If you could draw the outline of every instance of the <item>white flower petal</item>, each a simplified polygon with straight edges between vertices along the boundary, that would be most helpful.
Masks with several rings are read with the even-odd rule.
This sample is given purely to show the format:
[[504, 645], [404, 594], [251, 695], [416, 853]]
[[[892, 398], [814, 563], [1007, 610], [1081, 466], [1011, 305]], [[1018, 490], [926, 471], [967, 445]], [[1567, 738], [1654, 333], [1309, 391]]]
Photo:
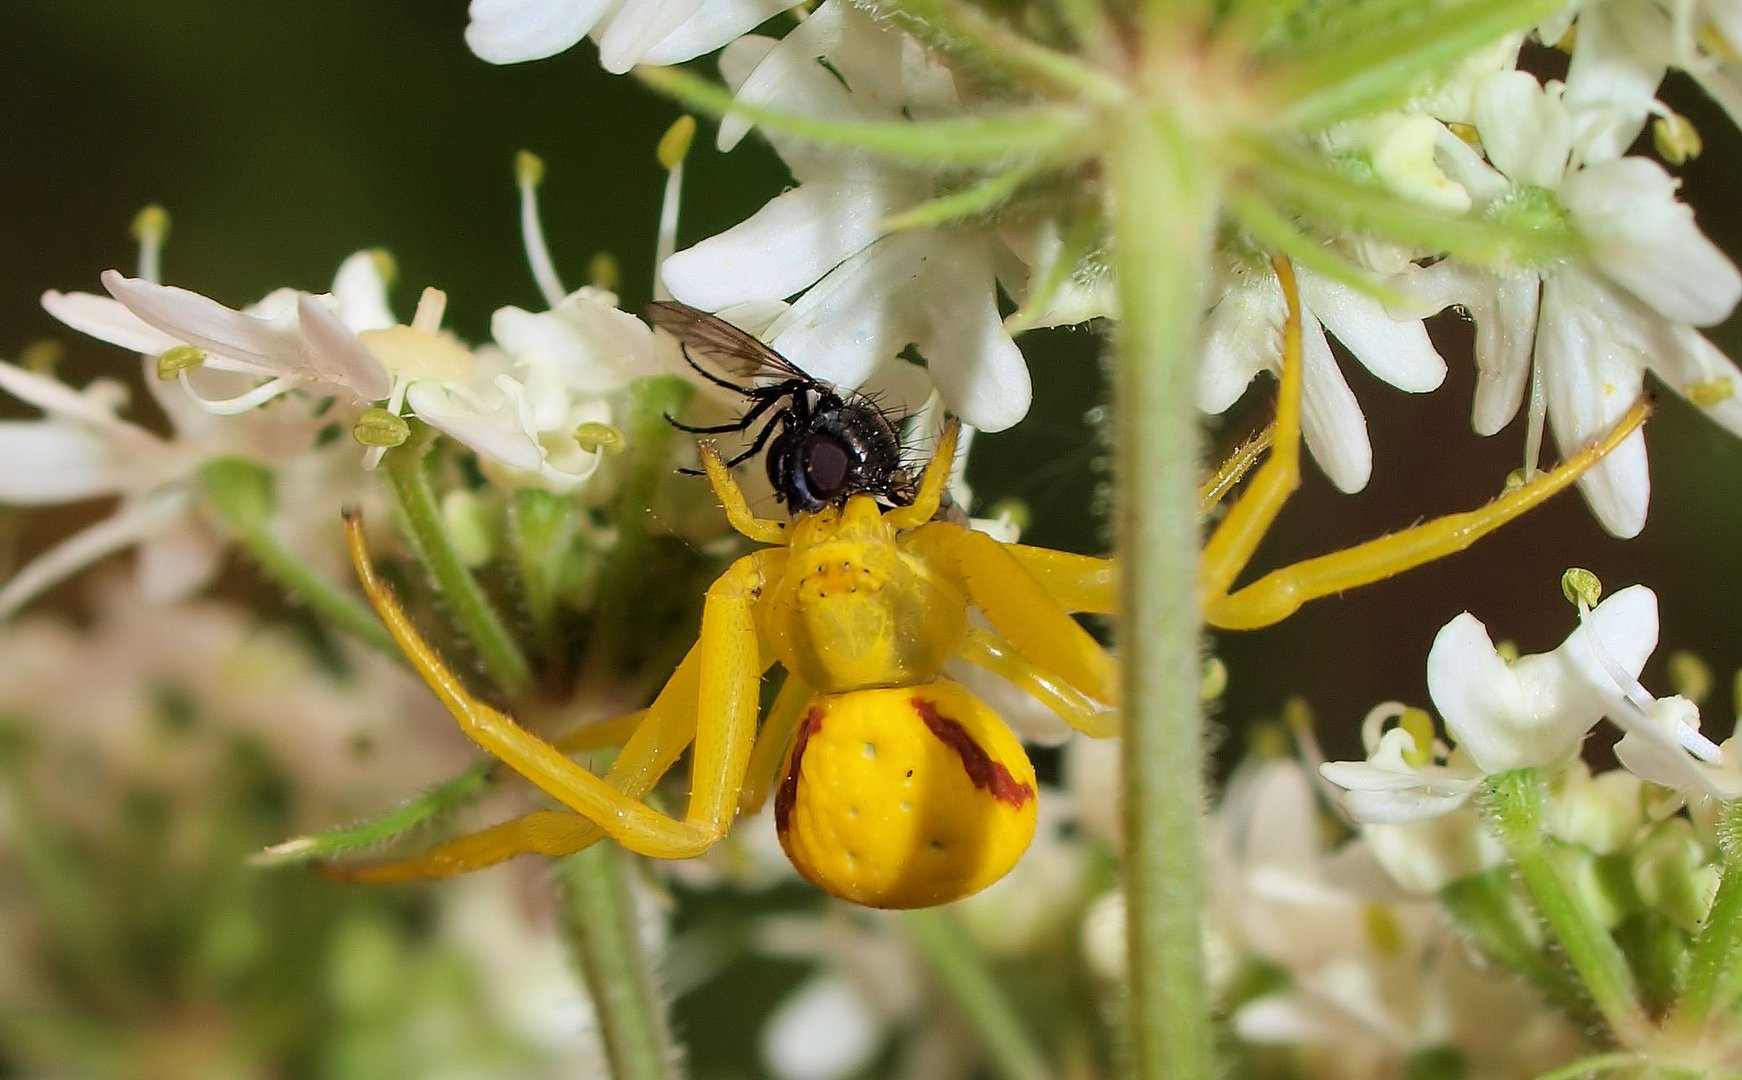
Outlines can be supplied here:
[[119, 389], [119, 385], [110, 380], [99, 380], [82, 391], [77, 391], [54, 379], [0, 360], [0, 389], [41, 410], [51, 418], [78, 422], [99, 430], [109, 439], [138, 451], [158, 445], [158, 439], [150, 433], [114, 415], [118, 400], [110, 391]]
[[137, 353], [155, 356], [179, 345], [181, 341], [145, 323], [118, 301], [110, 297], [86, 293], [64, 294], [51, 290], [42, 294], [41, 303], [47, 312], [65, 325], [95, 338]]
[[1258, 371], [1274, 367], [1279, 363], [1274, 303], [1264, 290], [1236, 283], [1227, 290], [1205, 319], [1202, 361], [1199, 366], [1196, 400], [1198, 409], [1210, 414], [1220, 414], [1232, 406], [1242, 395]]
[[1695, 402], [1698, 408], [1733, 433], [1742, 434], [1742, 370], [1699, 332], [1682, 325], [1667, 326], [1667, 334], [1660, 336], [1658, 345], [1652, 352], [1654, 372], [1679, 393], [1688, 397], [1696, 385], [1700, 388], [1700, 400]]
[[1372, 453], [1363, 413], [1334, 360], [1322, 329], [1315, 319], [1308, 318], [1303, 326], [1303, 368], [1302, 421], [1303, 437], [1316, 462], [1338, 489], [1351, 494], [1365, 487], [1371, 475]]
[[360, 403], [384, 400], [391, 389], [391, 379], [385, 367], [344, 323], [317, 298], [304, 295], [300, 298], [297, 309], [299, 324], [308, 345], [300, 352], [305, 361], [301, 371], [292, 371], [327, 387], [348, 389]]
[[504, 398], [489, 403], [469, 395], [463, 396], [454, 388], [429, 381], [418, 381], [409, 387], [405, 400], [415, 415], [482, 455], [511, 468], [535, 472], [543, 466], [544, 454], [535, 436], [523, 427], [515, 403]]
[[358, 251], [347, 258], [336, 273], [331, 292], [338, 303], [344, 324], [354, 332], [386, 328], [396, 324], [396, 320], [388, 304], [388, 283], [383, 275], [381, 258], [375, 251]]
[[966, 422], [986, 431], [1002, 430], [1019, 420], [1030, 404], [1031, 388], [1025, 363], [997, 314], [986, 239], [954, 234], [946, 245], [924, 232], [913, 232], [884, 237], [809, 290], [774, 326], [770, 345], [809, 373], [841, 387], [867, 389], [866, 380], [875, 369], [913, 343], [929, 358], [931, 375], [947, 406]]
[[1437, 633], [1426, 664], [1429, 692], [1444, 721], [1448, 733], [1484, 773], [1493, 774], [1517, 768], [1543, 766], [1560, 762], [1573, 753], [1598, 715], [1577, 716], [1567, 711], [1542, 715], [1511, 666], [1499, 656], [1484, 625], [1467, 611], [1450, 621]]
[[617, 390], [634, 378], [659, 373], [654, 334], [646, 324], [615, 306], [615, 296], [586, 287], [568, 296], [552, 312], [530, 313], [515, 307], [500, 308], [492, 317], [492, 337], [521, 363], [549, 365], [564, 387], [581, 395], [598, 396]]
[[1742, 297], [1742, 275], [1729, 258], [1698, 229], [1691, 209], [1674, 197], [1679, 184], [1659, 164], [1644, 158], [1632, 157], [1587, 167], [1568, 176], [1560, 192], [1563, 203], [1593, 247], [1592, 258], [1605, 274], [1621, 283], [1671, 321], [1701, 326], [1715, 324], [1728, 316]]
[[181, 601], [201, 589], [217, 576], [228, 541], [216, 533], [212, 527], [190, 515], [172, 522], [164, 529], [143, 538], [139, 545], [134, 575], [141, 595], [148, 603], [167, 604]]
[[661, 277], [677, 300], [710, 311], [745, 302], [788, 298], [807, 287], [879, 236], [877, 226], [887, 215], [910, 202], [900, 190], [893, 190], [877, 168], [862, 163], [863, 175], [803, 184], [775, 198], [744, 222], [667, 258], [660, 268]]
[[1700, 713], [1692, 703], [1678, 696], [1656, 700], [1649, 711], [1641, 711], [1629, 701], [1621, 700], [1611, 714], [1628, 732], [1615, 746], [1616, 756], [1623, 766], [1642, 779], [1692, 795], [1706, 795], [1729, 802], [1742, 796], [1742, 764], [1727, 754], [1722, 760], [1706, 761], [1689, 752], [1681, 732], [1685, 727], [1698, 734]]
[[[757, 65], [738, 82], [728, 79], [740, 101], [750, 104], [803, 110], [805, 115], [839, 119], [868, 117], [853, 103], [852, 96], [834, 75], [818, 62], [819, 58], [838, 47], [845, 29], [846, 12], [840, 4], [826, 4], [766, 50]], [[720, 121], [715, 147], [723, 152], [732, 150], [755, 124], [747, 117], [728, 115]], [[733, 56], [735, 66], [742, 59]]]
[[124, 276], [115, 270], [103, 272], [101, 280], [107, 290], [145, 323], [178, 340], [214, 354], [248, 363], [267, 373], [289, 374], [301, 346], [301, 334], [293, 312], [284, 312], [271, 319], [243, 314], [195, 292]]
[[1573, 129], [1571, 119], [1557, 91], [1546, 89], [1530, 73], [1506, 70], [1485, 76], [1476, 86], [1473, 100], [1475, 124], [1492, 165], [1517, 184], [1556, 188], [1560, 185], [1572, 150]]
[[[1549, 415], [1561, 454], [1570, 456], [1609, 432], [1640, 395], [1646, 359], [1638, 351], [1640, 323], [1628, 320], [1627, 311], [1638, 306], [1582, 272], [1568, 268], [1544, 279], [1535, 360], [1541, 367]], [[1649, 500], [1650, 482], [1643, 432], [1636, 432], [1580, 480], [1581, 489], [1602, 525], [1615, 536], [1627, 539], [1642, 530]]]
[[640, 61], [648, 51], [676, 31], [703, 7], [702, 0], [639, 0], [621, 8], [604, 24], [602, 32], [598, 34], [601, 67], [614, 74], [623, 74]]
[[55, 504], [121, 493], [125, 485], [125, 473], [110, 441], [85, 428], [55, 421], [0, 421], [0, 460], [6, 463], [0, 470], [0, 504]]
[[1624, 154], [1644, 125], [1664, 77], [1670, 51], [1668, 18], [1654, 3], [1586, 4], [1579, 10], [1576, 47], [1572, 51], [1566, 82], [1565, 101], [1578, 118], [1588, 118], [1586, 131], [1581, 133], [1581, 153], [1587, 162], [1608, 160]]
[[507, 64], [549, 57], [570, 48], [589, 32], [616, 0], [472, 0], [468, 10], [469, 22], [465, 32], [465, 41], [474, 54], [490, 63]]
[[771, 1073], [782, 1080], [832, 1080], [850, 1075], [866, 1066], [882, 1042], [884, 1023], [875, 1006], [851, 980], [832, 973], [813, 980], [799, 988], [776, 1008], [761, 1036], [762, 1057]]
[[708, 0], [691, 18], [646, 52], [639, 62], [657, 65], [678, 64], [713, 51], [740, 37], [775, 15], [796, 5], [797, 0]]
[[1446, 363], [1433, 346], [1420, 319], [1393, 319], [1378, 301], [1354, 289], [1318, 275], [1303, 273], [1299, 282], [1303, 303], [1333, 336], [1373, 374], [1389, 384], [1407, 392], [1418, 393], [1435, 389], [1445, 380]]
[[157, 496], [133, 505], [123, 504], [113, 515], [75, 534], [26, 563], [0, 590], [0, 620], [7, 619], [21, 607], [49, 588], [107, 556], [119, 552], [172, 523], [191, 508], [191, 500], [185, 491], [164, 491]]

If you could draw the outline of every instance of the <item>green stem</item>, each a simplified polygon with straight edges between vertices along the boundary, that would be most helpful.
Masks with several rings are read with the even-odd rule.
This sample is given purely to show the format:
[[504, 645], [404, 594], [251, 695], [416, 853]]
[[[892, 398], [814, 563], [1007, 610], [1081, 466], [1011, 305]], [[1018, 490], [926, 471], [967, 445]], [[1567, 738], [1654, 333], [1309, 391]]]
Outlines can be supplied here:
[[859, 149], [897, 160], [931, 165], [958, 166], [997, 165], [1013, 159], [1062, 160], [1077, 155], [1087, 124], [1086, 114], [1073, 108], [1043, 107], [971, 117], [921, 121], [895, 120], [841, 121], [824, 119], [741, 102], [726, 88], [677, 67], [638, 67], [634, 74], [654, 89], [672, 97], [690, 109], [712, 116], [739, 115], [774, 133], [787, 134], [822, 144]]
[[627, 673], [624, 669], [625, 648], [646, 643], [634, 641], [623, 629], [635, 623], [634, 613], [644, 606], [650, 515], [657, 489], [671, 471], [668, 450], [675, 431], [665, 417], [679, 413], [694, 389], [677, 377], [661, 376], [640, 380], [633, 389], [625, 439], [629, 459], [617, 503], [617, 538], [602, 573], [593, 619], [594, 629], [579, 678], [581, 686], [599, 686], [620, 682]]
[[614, 1080], [671, 1080], [681, 1075], [676, 1048], [671, 1041], [666, 1014], [641, 937], [629, 876], [631, 855], [613, 843], [599, 844], [557, 861], [557, 876], [565, 898], [562, 926], [590, 991]]
[[1540, 817], [1545, 788], [1540, 775], [1535, 769], [1519, 769], [1492, 777], [1488, 783], [1489, 796], [1486, 809], [1537, 910], [1548, 925], [1617, 1042], [1625, 1046], [1638, 1046], [1648, 1029], [1638, 1006], [1638, 993], [1624, 954], [1587, 906], [1570, 890], [1542, 830]]
[[289, 594], [307, 604], [318, 616], [403, 664], [405, 658], [374, 614], [363, 602], [316, 574], [278, 539], [271, 529], [271, 515], [276, 506], [275, 480], [270, 470], [240, 457], [218, 457], [202, 465], [198, 475], [205, 502], [238, 543]]
[[433, 442], [433, 430], [415, 422], [410, 440], [386, 454], [383, 467], [402, 512], [404, 526], [414, 548], [456, 624], [473, 647], [498, 685], [512, 696], [529, 686], [532, 675], [527, 661], [499, 615], [453, 545], [444, 526], [438, 502], [426, 471], [426, 459]]
[[1133, 110], [1114, 119], [1107, 173], [1122, 320], [1117, 345], [1120, 614], [1125, 731], [1122, 747], [1130, 987], [1126, 1033], [1133, 1077], [1196, 1080], [1212, 1075], [1210, 1013], [1201, 936], [1206, 747], [1198, 692], [1201, 619], [1197, 595], [1199, 426], [1193, 399], [1203, 292], [1217, 207], [1215, 184], [1202, 170], [1204, 158], [1183, 134], [1172, 115]]
[[1041, 1050], [1029, 1037], [1029, 1029], [1016, 1013], [958, 920], [943, 908], [908, 911], [906, 918], [910, 937], [976, 1032], [1000, 1073], [1009, 1080], [1047, 1080], [1054, 1074]]
[[1732, 976], [1742, 950], [1742, 804], [1730, 803], [1724, 809], [1723, 876], [1703, 926], [1691, 947], [1686, 987], [1676, 1004], [1667, 1028], [1673, 1032], [1691, 1036], [1727, 1012], [1734, 983]]
[[1564, 966], [1550, 961], [1542, 952], [1541, 928], [1521, 896], [1512, 888], [1510, 872], [1503, 866], [1455, 882], [1440, 890], [1439, 899], [1458, 927], [1466, 933], [1484, 953], [1520, 974], [1559, 1003], [1583, 1026], [1594, 1026], [1598, 1020], [1580, 982]]

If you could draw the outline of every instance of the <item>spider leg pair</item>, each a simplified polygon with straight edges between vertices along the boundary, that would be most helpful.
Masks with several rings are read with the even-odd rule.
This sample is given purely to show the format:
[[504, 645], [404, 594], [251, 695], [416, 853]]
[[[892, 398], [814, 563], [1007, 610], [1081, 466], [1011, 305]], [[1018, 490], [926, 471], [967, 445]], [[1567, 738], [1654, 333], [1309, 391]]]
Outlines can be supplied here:
[[[921, 624], [811, 639], [790, 613], [771, 613], [763, 592], [815, 583], [800, 558], [825, 548], [797, 538], [834, 526], [834, 510], [802, 515], [792, 524], [753, 517], [717, 452], [704, 447], [704, 468], [735, 529], [768, 547], [738, 560], [710, 587], [699, 640], [648, 709], [548, 744], [472, 694], [423, 639], [370, 565], [359, 519], [346, 519], [351, 553], [369, 599], [414, 666], [474, 741], [567, 808], [539, 811], [451, 841], [401, 861], [356, 866], [327, 864], [323, 872], [346, 881], [386, 882], [449, 876], [525, 853], [565, 855], [608, 836], [634, 851], [667, 859], [698, 855], [723, 836], [736, 813], [760, 807], [784, 767], [790, 783], [798, 775], [802, 750], [788, 748], [810, 732], [820, 702], [848, 701], [871, 690], [829, 685], [828, 665], [911, 638], [965, 657], [1013, 679], [1090, 734], [1107, 734], [1107, 715], [1096, 703], [1117, 704], [1113, 663], [1066, 613], [1112, 613], [1117, 597], [1115, 566], [1108, 560], [1022, 545], [1005, 545], [945, 522], [931, 522], [953, 457], [953, 430], [939, 447], [912, 506], [859, 512], [881, 520], [928, 572], [951, 581], [944, 595], [960, 608], [960, 636], [939, 623], [948, 604], [930, 610]], [[1435, 519], [1350, 548], [1283, 567], [1239, 588], [1232, 587], [1300, 480], [1301, 312], [1292, 267], [1281, 259], [1275, 265], [1287, 306], [1277, 413], [1266, 459], [1262, 439], [1241, 448], [1202, 491], [1207, 511], [1249, 470], [1249, 486], [1214, 530], [1203, 548], [1198, 593], [1206, 623], [1229, 630], [1278, 623], [1308, 601], [1377, 581], [1458, 551], [1565, 488], [1629, 436], [1650, 413], [1642, 399], [1604, 439], [1480, 508]], [[683, 819], [663, 814], [641, 802], [692, 743], [691, 796]], [[916, 710], [936, 674], [922, 664], [915, 678], [898, 672], [865, 684], [910, 693]], [[758, 682], [779, 658], [787, 679], [758, 731]], [[622, 749], [603, 778], [569, 759], [569, 754], [622, 741]], [[965, 616], [970, 603], [988, 611], [997, 633], [970, 632]], [[839, 563], [842, 574], [870, 574], [869, 561], [854, 553]], [[820, 667], [790, 655], [795, 636]], [[816, 575], [836, 573], [819, 555]]]

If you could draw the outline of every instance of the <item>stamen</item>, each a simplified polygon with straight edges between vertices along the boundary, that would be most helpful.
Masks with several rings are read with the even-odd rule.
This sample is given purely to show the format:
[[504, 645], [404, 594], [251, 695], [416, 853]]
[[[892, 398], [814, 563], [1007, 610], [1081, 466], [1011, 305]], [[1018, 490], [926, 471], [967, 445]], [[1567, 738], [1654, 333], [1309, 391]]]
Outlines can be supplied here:
[[191, 345], [180, 345], [167, 350], [156, 359], [156, 376], [159, 380], [168, 381], [173, 380], [185, 373], [203, 366], [205, 362], [205, 355], [201, 349]]
[[440, 331], [445, 312], [447, 297], [445, 291], [432, 287], [426, 287], [421, 296], [411, 324], [412, 329], [431, 334], [435, 334]]
[[246, 393], [227, 399], [205, 399], [193, 387], [186, 370], [182, 370], [176, 376], [187, 396], [204, 411], [216, 415], [236, 415], [261, 406], [295, 387], [299, 380], [293, 376], [279, 376], [258, 385]]
[[528, 151], [522, 150], [516, 156], [516, 178], [521, 194], [521, 231], [530, 269], [547, 304], [554, 309], [567, 294], [554, 266], [542, 226], [537, 190], [543, 179], [544, 164], [540, 158]]
[[676, 238], [681, 200], [684, 161], [694, 137], [696, 126], [694, 117], [686, 114], [673, 123], [661, 137], [656, 150], [659, 162], [668, 172], [659, 220], [655, 256], [654, 299], [659, 300], [671, 299], [671, 295], [658, 268], [676, 251]]
[[1361, 728], [1363, 746], [1370, 756], [1377, 748], [1386, 725], [1400, 719], [1409, 711], [1407, 706], [1398, 701], [1388, 701], [1379, 704], [1372, 708], [1364, 718]]
[[[396, 375], [393, 382], [388, 399], [383, 411], [397, 416], [401, 413], [410, 380], [404, 376]], [[384, 445], [370, 446], [364, 455], [363, 468], [367, 471], [372, 471], [377, 468], [389, 447]], [[420, 315], [422, 310], [422, 303], [420, 302]]]
[[161, 283], [161, 252], [170, 228], [170, 217], [160, 205], [152, 204], [142, 209], [135, 217], [131, 226], [131, 234], [140, 246], [137, 277], [150, 283]]
[[1531, 367], [1530, 392], [1523, 466], [1525, 483], [1534, 478], [1540, 459], [1547, 407], [1546, 390], [1542, 373], [1543, 365], [1533, 362]]

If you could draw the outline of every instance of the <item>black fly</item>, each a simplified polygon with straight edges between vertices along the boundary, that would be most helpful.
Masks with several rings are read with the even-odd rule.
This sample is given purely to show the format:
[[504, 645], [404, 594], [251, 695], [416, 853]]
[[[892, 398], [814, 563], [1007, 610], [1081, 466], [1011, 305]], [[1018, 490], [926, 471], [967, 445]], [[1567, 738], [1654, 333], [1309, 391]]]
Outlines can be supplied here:
[[[853, 494], [870, 494], [892, 507], [912, 504], [917, 487], [902, 462], [899, 436], [889, 418], [867, 397], [839, 389], [814, 378], [751, 335], [713, 315], [674, 301], [659, 301], [648, 306], [648, 319], [678, 339], [687, 362], [706, 380], [742, 395], [750, 403], [737, 422], [700, 428], [670, 420], [680, 430], [700, 434], [744, 433], [765, 416], [768, 421], [756, 432], [749, 447], [726, 464], [737, 465], [767, 448], [766, 471], [777, 496], [794, 512], [812, 512], [845, 502]], [[749, 383], [757, 375], [775, 380], [762, 385]], [[727, 378], [705, 368], [698, 358], [718, 368]]]

